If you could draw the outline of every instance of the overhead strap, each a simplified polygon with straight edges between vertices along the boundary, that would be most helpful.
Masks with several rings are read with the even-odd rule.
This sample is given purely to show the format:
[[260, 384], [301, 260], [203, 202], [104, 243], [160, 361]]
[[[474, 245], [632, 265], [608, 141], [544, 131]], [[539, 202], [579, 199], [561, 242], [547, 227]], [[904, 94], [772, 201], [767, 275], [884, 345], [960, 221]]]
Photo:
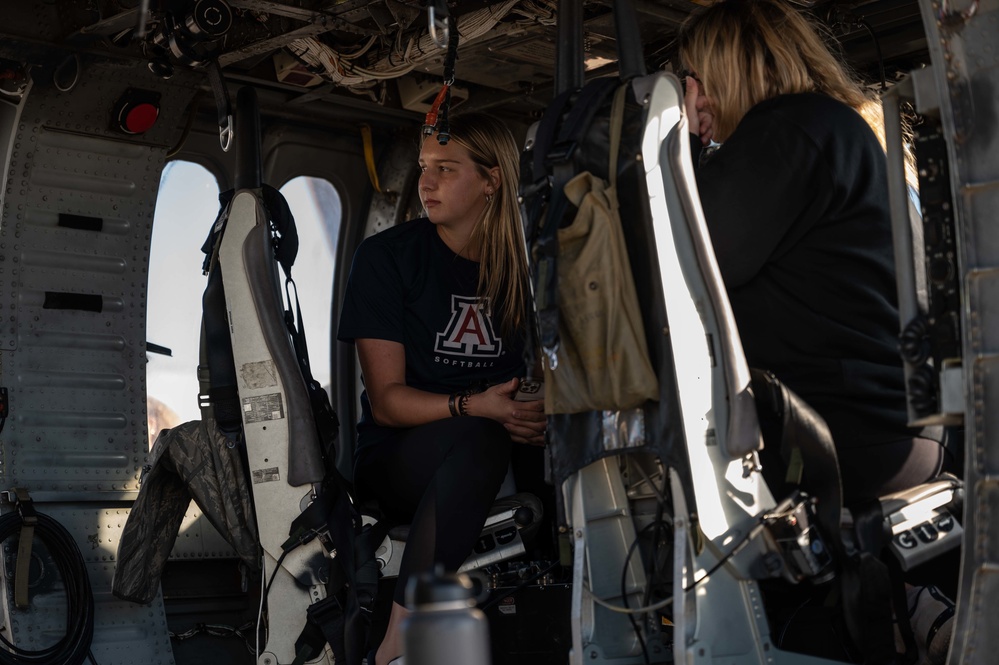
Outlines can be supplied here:
[[370, 182], [375, 191], [379, 193], [383, 192], [379, 180], [374, 157], [372, 134], [370, 126], [363, 123], [360, 127], [365, 161]]
[[437, 133], [439, 144], [446, 145], [450, 138], [449, 125], [449, 114], [451, 95], [450, 90], [455, 80], [455, 67], [459, 37], [456, 21], [452, 14], [447, 17], [448, 23], [448, 43], [443, 65], [443, 85], [426, 116], [423, 131], [424, 137]]
[[230, 100], [217, 59], [213, 58], [206, 64], [206, 72], [216, 103], [219, 132], [220, 144], [224, 152], [228, 152], [232, 144], [233, 136], [233, 118]]

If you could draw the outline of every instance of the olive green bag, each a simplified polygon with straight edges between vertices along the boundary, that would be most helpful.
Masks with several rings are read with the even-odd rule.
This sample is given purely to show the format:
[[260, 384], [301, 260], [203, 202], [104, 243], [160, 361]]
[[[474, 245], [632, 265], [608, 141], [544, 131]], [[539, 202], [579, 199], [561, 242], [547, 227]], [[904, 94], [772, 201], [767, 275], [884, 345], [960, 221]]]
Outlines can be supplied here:
[[616, 177], [626, 86], [621, 85], [616, 92], [611, 109], [608, 182], [588, 171], [577, 174], [564, 187], [565, 197], [579, 209], [570, 225], [558, 230], [557, 290], [559, 314], [559, 343], [556, 368], [545, 367], [547, 414], [575, 413], [593, 410], [615, 410], [632, 408], [659, 397], [658, 381], [649, 359], [645, 334], [618, 209]]

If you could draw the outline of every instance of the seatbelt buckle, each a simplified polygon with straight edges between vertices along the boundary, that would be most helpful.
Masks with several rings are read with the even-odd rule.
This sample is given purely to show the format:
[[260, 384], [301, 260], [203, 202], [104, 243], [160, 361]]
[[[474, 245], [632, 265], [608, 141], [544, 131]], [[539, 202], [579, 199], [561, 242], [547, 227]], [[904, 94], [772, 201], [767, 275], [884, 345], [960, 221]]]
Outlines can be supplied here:
[[22, 522], [18, 539], [17, 557], [14, 578], [14, 601], [17, 608], [24, 610], [29, 608], [30, 604], [29, 586], [30, 568], [34, 530], [38, 523], [38, 515], [34, 507], [33, 502], [25, 488], [14, 488], [7, 493], [8, 500], [13, 499]]
[[37, 525], [38, 520], [33, 501], [25, 488], [13, 488], [12, 490], [15, 506], [20, 515], [24, 526], [33, 526]]

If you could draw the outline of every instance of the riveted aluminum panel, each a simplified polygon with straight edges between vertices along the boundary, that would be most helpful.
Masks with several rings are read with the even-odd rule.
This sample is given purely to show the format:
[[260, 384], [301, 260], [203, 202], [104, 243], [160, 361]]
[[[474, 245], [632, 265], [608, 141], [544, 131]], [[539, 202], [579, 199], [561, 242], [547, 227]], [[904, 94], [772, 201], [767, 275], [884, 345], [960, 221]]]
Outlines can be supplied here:
[[[36, 509], [59, 522], [73, 537], [87, 566], [95, 602], [95, 627], [92, 651], [100, 665], [131, 665], [135, 663], [154, 665], [170, 665], [174, 663], [162, 598], [159, 594], [150, 605], [139, 605], [119, 600], [110, 594], [118, 539], [128, 511], [117, 507], [41, 504]], [[4, 564], [0, 569], [3, 626], [8, 627], [5, 636], [19, 648], [36, 651], [52, 646], [66, 634], [66, 601], [63, 582], [52, 554], [36, 535], [32, 556], [32, 571], [29, 577], [29, 607], [24, 610], [16, 609], [13, 600], [13, 572], [16, 561], [17, 543], [15, 539], [8, 540], [3, 547]], [[10, 512], [10, 506], [5, 506], [4, 513]]]
[[[134, 497], [142, 467], [148, 462], [145, 397], [145, 324], [147, 268], [151, 227], [160, 175], [168, 150], [182, 135], [187, 106], [197, 89], [197, 74], [181, 73], [167, 85], [156, 125], [144, 135], [131, 137], [111, 129], [113, 107], [126, 89], [151, 85], [150, 72], [127, 63], [81, 54], [49, 52], [43, 57], [31, 45], [0, 48], [6, 55], [31, 52], [35, 63], [50, 56], [49, 66], [80, 67], [71, 80], [72, 95], [59, 90], [45, 77], [37, 78], [22, 102], [10, 136], [0, 224], [0, 384], [9, 389], [10, 415], [0, 438], [0, 489], [22, 485], [36, 498], [37, 509], [58, 520], [74, 536], [87, 563], [95, 599], [94, 657], [103, 665], [142, 663], [171, 665], [174, 661], [161, 597], [146, 607], [118, 600], [110, 594], [116, 553], [129, 502], [106, 503]], [[23, 611], [13, 607], [11, 573], [16, 541], [4, 544], [5, 565], [0, 568], [2, 619], [9, 639], [22, 648], [35, 649], [52, 644], [64, 634], [66, 605], [59, 576], [43, 545], [36, 544], [30, 607]], [[181, 550], [193, 556], [196, 548], [226, 556], [224, 541], [196, 515], [187, 517]]]
[[145, 321], [147, 268], [152, 219], [160, 175], [169, 146], [179, 137], [187, 104], [194, 92], [178, 88], [176, 94], [163, 94], [159, 122], [143, 136], [130, 137], [110, 129], [113, 106], [126, 89], [150, 84], [149, 72], [119, 63], [79, 56], [80, 68], [69, 105], [68, 96], [50, 84], [36, 83], [28, 94], [13, 138], [0, 237], [0, 378], [10, 392], [10, 417], [3, 435], [0, 486], [24, 486], [35, 492], [77, 494], [134, 491], [147, 453], [145, 393]]

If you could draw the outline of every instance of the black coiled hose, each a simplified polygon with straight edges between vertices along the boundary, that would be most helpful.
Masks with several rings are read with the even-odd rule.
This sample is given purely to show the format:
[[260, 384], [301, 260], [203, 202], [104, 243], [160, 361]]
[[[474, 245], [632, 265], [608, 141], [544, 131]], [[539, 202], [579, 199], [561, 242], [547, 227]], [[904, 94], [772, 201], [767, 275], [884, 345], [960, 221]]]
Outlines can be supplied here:
[[[0, 665], [82, 665], [88, 657], [94, 633], [94, 600], [85, 561], [76, 543], [69, 532], [57, 521], [38, 512], [34, 535], [43, 542], [55, 561], [63, 581], [67, 598], [67, 630], [65, 636], [52, 646], [38, 651], [25, 650], [17, 647], [0, 633], [0, 641], [6, 649], [0, 647]], [[0, 517], [0, 543], [18, 535], [24, 523], [19, 510]]]

